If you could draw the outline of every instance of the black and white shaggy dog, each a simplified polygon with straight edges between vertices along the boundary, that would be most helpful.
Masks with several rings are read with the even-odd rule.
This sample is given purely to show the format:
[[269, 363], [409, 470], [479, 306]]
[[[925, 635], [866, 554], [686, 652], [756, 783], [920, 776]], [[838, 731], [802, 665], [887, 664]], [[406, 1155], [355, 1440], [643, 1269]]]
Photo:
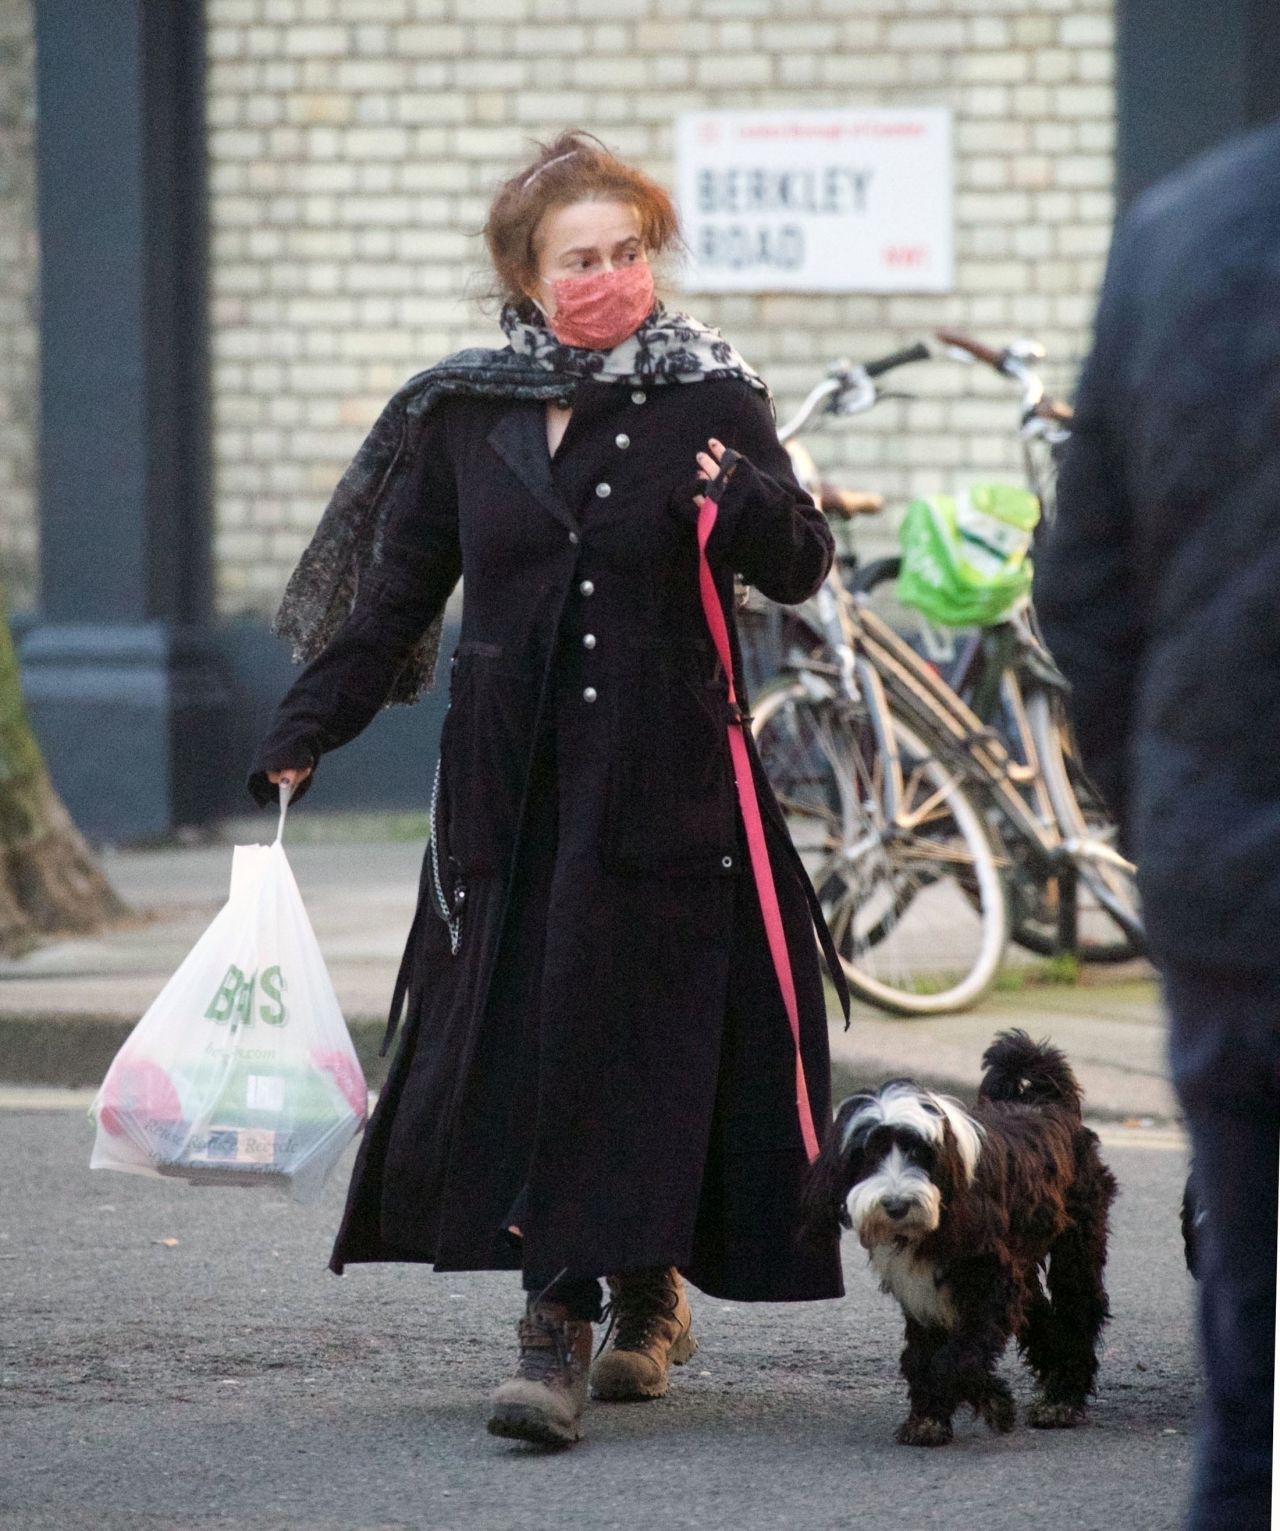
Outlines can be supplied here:
[[816, 1230], [842, 1225], [856, 1232], [884, 1289], [897, 1299], [906, 1319], [906, 1346], [901, 1358], [911, 1409], [897, 1436], [900, 1443], [931, 1447], [949, 1442], [955, 1408], [967, 1402], [996, 1431], [1012, 1430], [1016, 1415], [1011, 1390], [993, 1371], [1012, 1334], [1039, 1385], [1028, 1423], [1041, 1428], [1080, 1424], [1095, 1383], [1099, 1335], [1110, 1313], [1104, 1285], [1108, 1215], [1117, 1184], [1099, 1156], [1098, 1138], [1082, 1123], [1080, 1087], [1062, 1052], [1017, 1030], [1000, 1033], [984, 1055], [984, 1075], [975, 1111], [902, 1079], [844, 1100], [809, 1181], [806, 1220]]

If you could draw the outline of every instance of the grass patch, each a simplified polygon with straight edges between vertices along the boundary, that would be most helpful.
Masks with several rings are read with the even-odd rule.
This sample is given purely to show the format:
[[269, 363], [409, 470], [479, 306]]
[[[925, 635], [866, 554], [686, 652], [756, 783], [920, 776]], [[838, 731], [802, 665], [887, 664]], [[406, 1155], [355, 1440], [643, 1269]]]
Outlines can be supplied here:
[[904, 986], [903, 992], [909, 993], [925, 997], [944, 993], [955, 986], [962, 975], [944, 973], [920, 974], [912, 979], [909, 986]]
[[993, 991], [1003, 993], [1017, 993], [1029, 988], [1044, 987], [1071, 987], [1077, 985], [1081, 979], [1082, 964], [1074, 953], [1059, 953], [1052, 957], [1037, 962], [1004, 967], [998, 972], [993, 985]]

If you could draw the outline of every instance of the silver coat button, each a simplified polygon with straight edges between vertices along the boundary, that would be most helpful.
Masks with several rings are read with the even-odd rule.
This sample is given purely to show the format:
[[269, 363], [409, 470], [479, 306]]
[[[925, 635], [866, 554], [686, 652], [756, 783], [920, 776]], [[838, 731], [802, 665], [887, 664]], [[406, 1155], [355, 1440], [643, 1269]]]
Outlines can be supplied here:
[[591, 633], [583, 634], [582, 642], [585, 649], [594, 649], [597, 641], [595, 635]]
[[569, 532], [569, 542], [574, 545], [578, 544], [580, 539], [578, 534], [575, 532]]
[[619, 449], [624, 450], [630, 446], [630, 437], [624, 433], [619, 433], [615, 439], [615, 444]]
[[606, 482], [601, 482], [596, 485], [595, 492], [598, 498], [607, 498], [611, 493], [611, 486]]
[[637, 405], [643, 404], [646, 400], [646, 393], [642, 390], [638, 389], [632, 392], [631, 397], [632, 402]]
[[580, 582], [579, 589], [580, 593], [585, 597], [590, 597], [594, 592], [594, 585], [592, 581], [587, 578]]
[[583, 692], [584, 701], [588, 703], [594, 703], [597, 699], [597, 692], [595, 688], [591, 687], [586, 687]]
[[733, 865], [733, 860], [732, 856], [727, 855], [722, 858], [722, 867], [729, 870]]

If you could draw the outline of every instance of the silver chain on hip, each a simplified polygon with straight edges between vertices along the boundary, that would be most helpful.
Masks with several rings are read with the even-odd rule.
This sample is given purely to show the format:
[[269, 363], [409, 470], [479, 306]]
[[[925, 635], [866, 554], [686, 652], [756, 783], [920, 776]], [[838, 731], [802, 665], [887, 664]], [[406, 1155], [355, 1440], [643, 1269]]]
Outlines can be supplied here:
[[[438, 840], [436, 831], [437, 809], [441, 772], [441, 759], [437, 757], [429, 814], [429, 850], [433, 883], [437, 906], [447, 926], [450, 939], [451, 954], [456, 956], [460, 946], [461, 924], [461, 908], [451, 911], [444, 894], [438, 855]], [[458, 903], [462, 902], [462, 893], [459, 889]]]

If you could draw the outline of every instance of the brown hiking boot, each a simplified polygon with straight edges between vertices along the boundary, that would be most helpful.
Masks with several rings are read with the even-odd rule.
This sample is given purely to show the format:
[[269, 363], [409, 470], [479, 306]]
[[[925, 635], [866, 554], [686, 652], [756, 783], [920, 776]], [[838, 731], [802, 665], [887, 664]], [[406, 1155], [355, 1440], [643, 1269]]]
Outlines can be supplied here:
[[488, 1431], [499, 1436], [555, 1446], [571, 1445], [582, 1437], [582, 1415], [587, 1397], [587, 1380], [592, 1348], [591, 1321], [571, 1319], [563, 1303], [531, 1301], [518, 1325], [519, 1353], [516, 1374], [499, 1386], [493, 1396]]
[[673, 1267], [609, 1277], [611, 1343], [608, 1351], [596, 1360], [590, 1375], [592, 1397], [608, 1401], [637, 1401], [663, 1397], [668, 1389], [669, 1366], [685, 1364], [698, 1349], [691, 1331], [691, 1313], [681, 1277]]

